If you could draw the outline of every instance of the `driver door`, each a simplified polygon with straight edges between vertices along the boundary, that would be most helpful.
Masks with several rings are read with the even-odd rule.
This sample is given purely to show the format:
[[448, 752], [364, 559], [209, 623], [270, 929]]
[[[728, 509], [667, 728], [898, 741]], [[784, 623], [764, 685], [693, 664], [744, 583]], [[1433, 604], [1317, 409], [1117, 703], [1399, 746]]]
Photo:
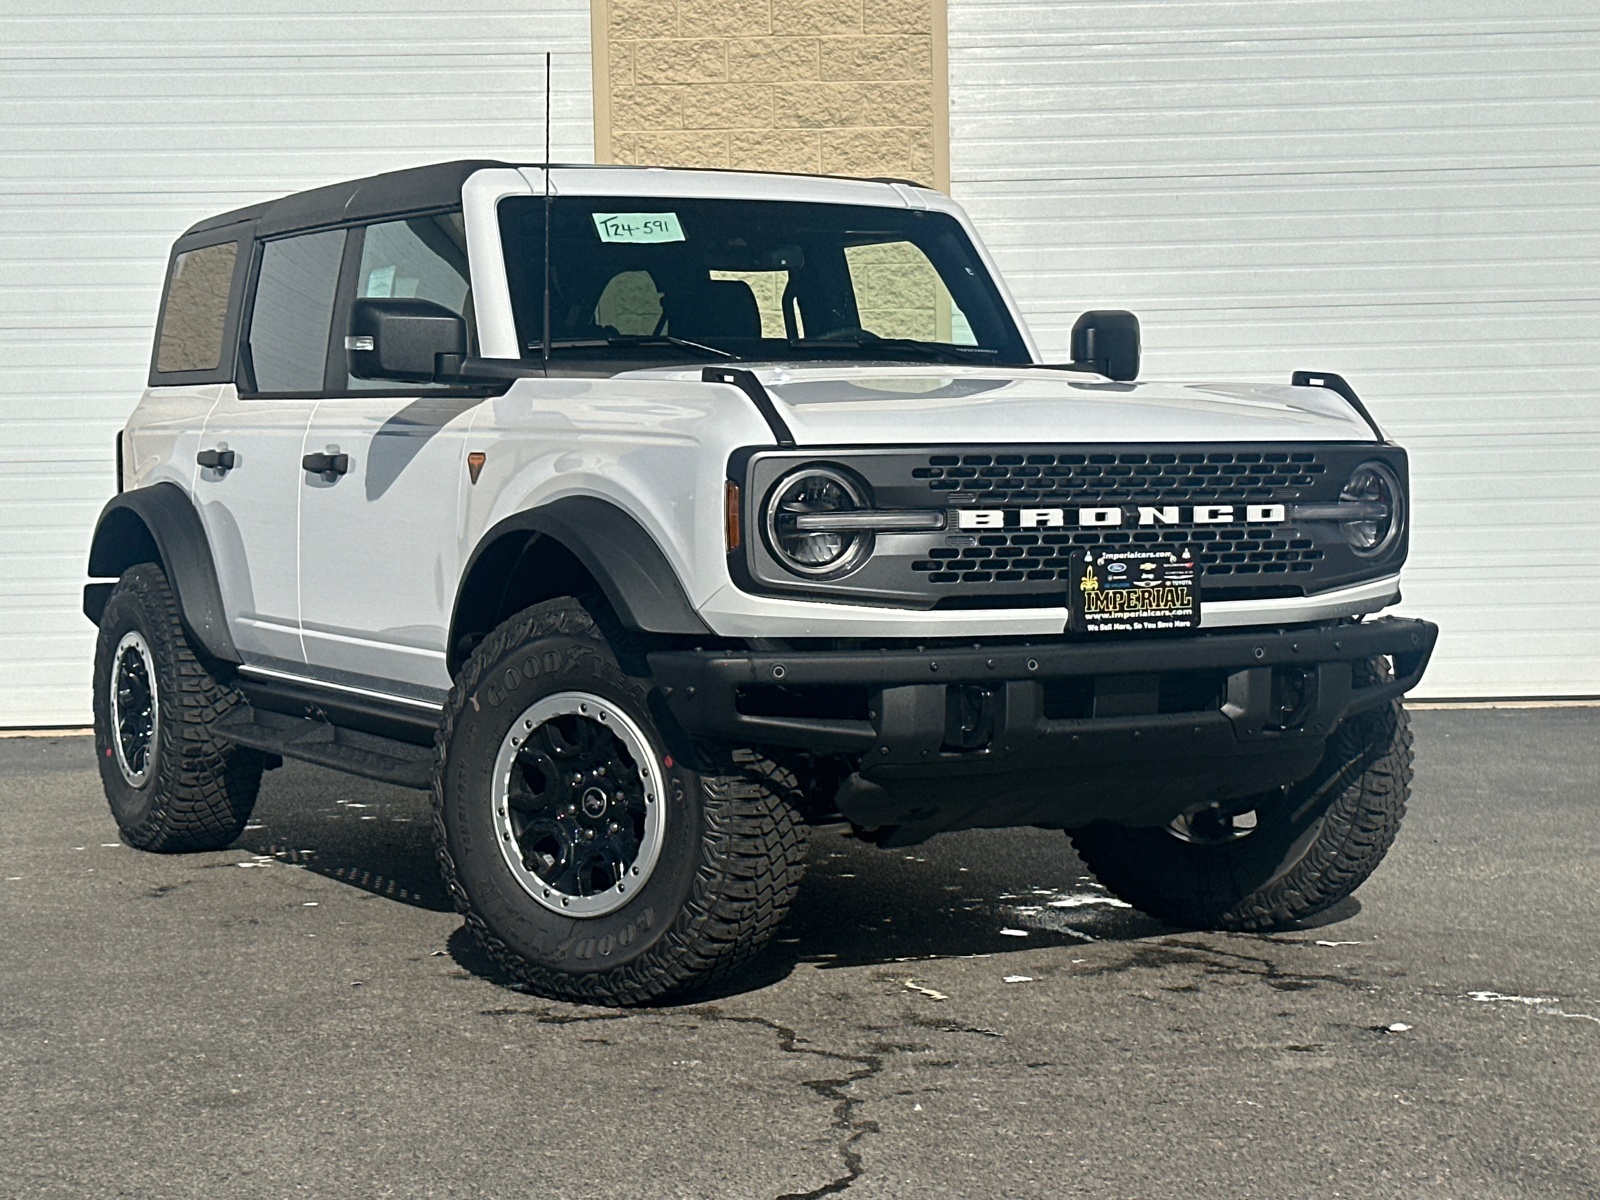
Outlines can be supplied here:
[[[300, 617], [308, 674], [322, 682], [429, 704], [441, 703], [450, 681], [444, 658], [452, 606], [464, 563], [458, 520], [466, 474], [466, 432], [482, 392], [436, 385], [359, 379], [351, 374], [343, 337], [334, 338], [328, 393], [311, 416], [305, 450], [344, 460], [344, 472], [304, 473], [300, 499]], [[449, 212], [378, 223], [350, 232], [336, 328], [348, 329], [350, 306], [356, 298], [417, 298], [443, 305], [471, 322], [471, 294], [461, 213]]]

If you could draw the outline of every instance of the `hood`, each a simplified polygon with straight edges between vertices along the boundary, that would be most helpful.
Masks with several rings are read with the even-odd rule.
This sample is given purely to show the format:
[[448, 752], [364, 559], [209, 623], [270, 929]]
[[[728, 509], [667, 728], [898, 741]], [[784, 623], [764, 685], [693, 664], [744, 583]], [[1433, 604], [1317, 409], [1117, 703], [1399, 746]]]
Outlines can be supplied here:
[[[1257, 384], [1116, 383], [1095, 374], [1043, 369], [921, 364], [815, 363], [752, 365], [800, 445], [970, 444], [977, 441], [1002, 444], [1047, 443], [1093, 444], [1374, 441], [1373, 431], [1340, 395], [1322, 388]], [[663, 369], [627, 373], [626, 377], [699, 378], [699, 367], [691, 371]]]

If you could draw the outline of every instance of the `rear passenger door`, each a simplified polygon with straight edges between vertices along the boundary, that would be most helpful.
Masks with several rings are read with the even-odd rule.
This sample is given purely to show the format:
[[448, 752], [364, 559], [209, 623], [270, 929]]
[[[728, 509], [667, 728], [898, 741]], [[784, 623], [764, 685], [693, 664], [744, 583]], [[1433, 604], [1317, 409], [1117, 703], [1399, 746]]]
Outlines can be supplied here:
[[473, 323], [465, 235], [459, 210], [373, 223], [350, 233], [327, 395], [311, 417], [306, 452], [348, 456], [348, 470], [337, 476], [305, 474], [300, 497], [300, 613], [309, 674], [323, 682], [431, 704], [440, 703], [450, 682], [444, 658], [451, 610], [463, 563], [457, 515], [466, 473], [466, 431], [483, 391], [424, 384], [363, 380], [350, 375], [344, 340], [350, 306], [356, 298], [416, 298], [442, 305]]
[[345, 230], [325, 230], [275, 239], [259, 245], [236, 383], [223, 389], [201, 435], [201, 458], [223, 456], [219, 465], [199, 467], [193, 492], [216, 559], [223, 600], [234, 642], [247, 666], [299, 674], [305, 661], [300, 632], [298, 519], [304, 435], [312, 413], [323, 394], [333, 313], [346, 238]]

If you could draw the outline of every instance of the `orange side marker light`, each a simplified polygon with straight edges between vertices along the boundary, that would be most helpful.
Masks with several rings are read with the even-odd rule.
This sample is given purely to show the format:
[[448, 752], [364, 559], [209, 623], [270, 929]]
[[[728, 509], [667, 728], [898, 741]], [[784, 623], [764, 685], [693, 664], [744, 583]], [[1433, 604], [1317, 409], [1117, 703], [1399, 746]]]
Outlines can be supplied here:
[[741, 494], [739, 484], [730, 481], [726, 485], [725, 523], [727, 548], [730, 553], [738, 550], [741, 542], [740, 499]]

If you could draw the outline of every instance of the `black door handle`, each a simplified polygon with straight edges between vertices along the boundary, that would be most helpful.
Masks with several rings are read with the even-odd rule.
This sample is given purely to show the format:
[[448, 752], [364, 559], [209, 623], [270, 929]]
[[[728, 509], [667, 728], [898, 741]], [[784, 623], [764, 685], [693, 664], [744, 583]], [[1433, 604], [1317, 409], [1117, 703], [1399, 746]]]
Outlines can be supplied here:
[[328, 476], [341, 476], [349, 471], [349, 455], [341, 453], [313, 453], [305, 455], [302, 459], [302, 466], [305, 471]]
[[197, 462], [199, 466], [224, 472], [234, 469], [235, 465], [235, 454], [232, 450], [220, 449], [201, 450], [197, 456]]

